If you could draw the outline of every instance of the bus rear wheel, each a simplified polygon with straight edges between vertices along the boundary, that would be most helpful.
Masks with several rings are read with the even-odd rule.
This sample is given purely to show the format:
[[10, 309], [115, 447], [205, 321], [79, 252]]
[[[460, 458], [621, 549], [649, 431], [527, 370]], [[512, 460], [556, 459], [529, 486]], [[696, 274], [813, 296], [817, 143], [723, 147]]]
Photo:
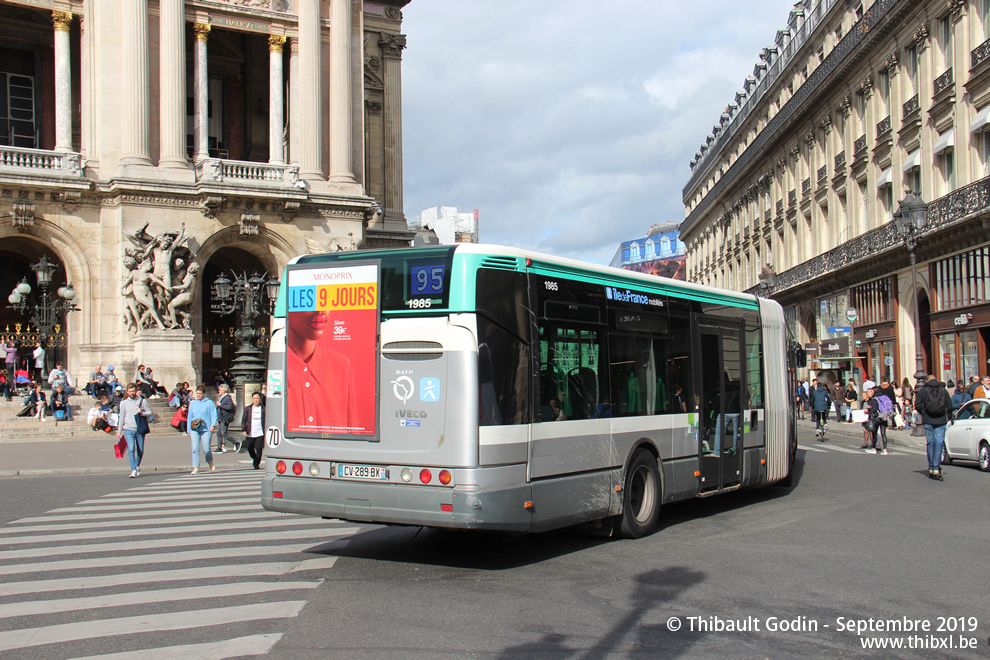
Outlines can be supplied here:
[[652, 532], [657, 525], [662, 497], [662, 482], [657, 460], [648, 450], [640, 449], [634, 455], [627, 469], [623, 491], [623, 512], [616, 522], [617, 536], [624, 538], [640, 538]]

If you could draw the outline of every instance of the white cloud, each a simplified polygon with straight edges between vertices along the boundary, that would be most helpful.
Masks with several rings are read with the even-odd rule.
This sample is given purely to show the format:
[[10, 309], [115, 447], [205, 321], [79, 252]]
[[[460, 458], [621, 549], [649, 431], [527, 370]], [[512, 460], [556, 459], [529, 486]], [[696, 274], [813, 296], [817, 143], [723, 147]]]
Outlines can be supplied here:
[[606, 264], [621, 241], [644, 235], [651, 223], [681, 219], [685, 215], [680, 193], [690, 174], [688, 162], [756, 62], [759, 51], [785, 22], [793, 0], [711, 1], [699, 12], [697, 5], [669, 0], [627, 0], [620, 4], [591, 0], [553, 1], [451, 2], [447, 0], [415, 0], [403, 9], [408, 46], [403, 56], [404, 199], [406, 216], [413, 218], [423, 209], [440, 204], [480, 209], [481, 240], [521, 246]]

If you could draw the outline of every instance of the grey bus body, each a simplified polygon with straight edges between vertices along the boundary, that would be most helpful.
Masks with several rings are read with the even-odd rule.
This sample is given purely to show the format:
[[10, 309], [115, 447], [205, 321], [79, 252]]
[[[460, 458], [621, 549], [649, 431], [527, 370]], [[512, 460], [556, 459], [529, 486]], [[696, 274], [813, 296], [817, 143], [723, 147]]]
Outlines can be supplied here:
[[[629, 491], [638, 489], [629, 465], [655, 462], [656, 510], [663, 503], [776, 483], [788, 478], [796, 447], [783, 313], [776, 302], [506, 248], [458, 245], [450, 270], [477, 275], [477, 290], [459, 309], [408, 314], [382, 312], [379, 328], [377, 431], [373, 438], [296, 437], [286, 432], [282, 374], [286, 374], [284, 319], [277, 319], [270, 343], [269, 386], [262, 504], [266, 509], [360, 522], [533, 533], [590, 521], [621, 520], [630, 504]], [[375, 482], [341, 478], [335, 471], [341, 465], [385, 466], [385, 478]], [[423, 400], [396, 386], [403, 379], [416, 384], [428, 379], [442, 384], [437, 400]], [[450, 484], [421, 483], [417, 476], [422, 470], [450, 472]], [[485, 301], [505, 290], [512, 290], [516, 304], [493, 310]], [[548, 398], [559, 398], [568, 410], [551, 420]], [[494, 253], [503, 265], [511, 259], [517, 270], [485, 268]], [[302, 474], [275, 471], [278, 463], [302, 463]], [[674, 397], [672, 389], [677, 378], [688, 382], [690, 391]], [[655, 513], [637, 528], [643, 532], [655, 522]], [[649, 483], [652, 470], [637, 470]]]

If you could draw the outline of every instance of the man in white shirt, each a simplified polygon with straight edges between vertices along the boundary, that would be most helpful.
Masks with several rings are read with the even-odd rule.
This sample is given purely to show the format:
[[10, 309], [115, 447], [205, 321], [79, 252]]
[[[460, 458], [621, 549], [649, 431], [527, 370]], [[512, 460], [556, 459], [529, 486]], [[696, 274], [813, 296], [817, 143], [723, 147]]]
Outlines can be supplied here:
[[243, 408], [241, 426], [248, 452], [252, 459], [254, 469], [260, 469], [260, 463], [264, 446], [265, 420], [264, 406], [261, 392], [253, 392], [252, 397], [252, 404]]
[[36, 374], [36, 382], [40, 381], [44, 376], [44, 365], [46, 353], [40, 341], [38, 342], [33, 352], [34, 366]]

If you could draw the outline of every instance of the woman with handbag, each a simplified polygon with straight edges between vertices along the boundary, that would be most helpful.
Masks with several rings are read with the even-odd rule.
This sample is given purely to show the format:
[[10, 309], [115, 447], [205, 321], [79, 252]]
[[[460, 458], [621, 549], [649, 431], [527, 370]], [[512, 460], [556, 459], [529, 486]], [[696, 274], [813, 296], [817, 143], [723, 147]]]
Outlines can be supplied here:
[[152, 416], [152, 412], [146, 400], [138, 397], [137, 387], [136, 383], [129, 383], [126, 389], [126, 398], [120, 402], [117, 424], [117, 434], [118, 440], [122, 438], [126, 440], [131, 471], [130, 478], [140, 477], [140, 464], [143, 457], [145, 435], [150, 431], [148, 419]]
[[72, 421], [71, 407], [69, 403], [69, 396], [65, 391], [64, 386], [59, 385], [52, 396], [51, 403], [51, 407], [54, 415], [57, 421]]
[[187, 414], [189, 431], [191, 440], [192, 458], [193, 467], [191, 473], [196, 475], [199, 471], [201, 449], [211, 471], [215, 471], [211, 446], [212, 435], [217, 425], [217, 407], [213, 401], [205, 397], [205, 385], [197, 385], [195, 393], [195, 399], [190, 402]]

